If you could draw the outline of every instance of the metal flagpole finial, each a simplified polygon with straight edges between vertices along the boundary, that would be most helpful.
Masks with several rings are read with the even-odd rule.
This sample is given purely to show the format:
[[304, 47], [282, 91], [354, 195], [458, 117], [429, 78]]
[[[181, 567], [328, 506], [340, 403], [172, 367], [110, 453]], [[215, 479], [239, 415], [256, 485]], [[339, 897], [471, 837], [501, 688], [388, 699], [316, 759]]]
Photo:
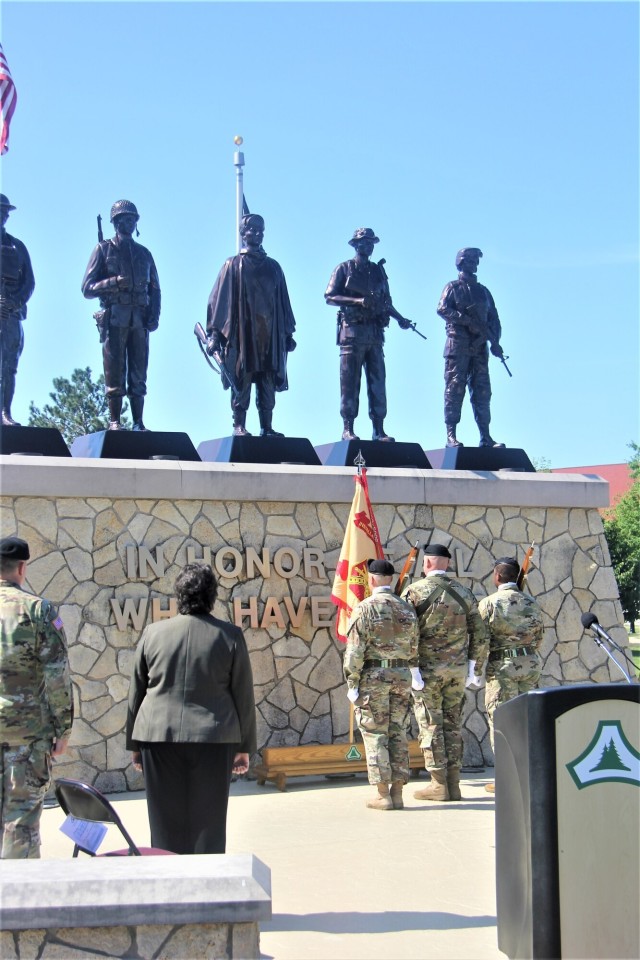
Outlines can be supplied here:
[[[236, 252], [240, 253], [242, 242], [240, 234], [240, 226], [244, 211], [243, 166], [244, 168], [244, 153], [237, 149], [234, 153], [234, 164], [236, 171]], [[234, 144], [238, 147], [242, 145], [243, 141], [243, 137], [237, 134], [234, 138]]]
[[360, 476], [362, 469], [366, 466], [366, 462], [360, 449], [356, 458], [354, 459], [353, 463], [357, 468], [357, 472]]

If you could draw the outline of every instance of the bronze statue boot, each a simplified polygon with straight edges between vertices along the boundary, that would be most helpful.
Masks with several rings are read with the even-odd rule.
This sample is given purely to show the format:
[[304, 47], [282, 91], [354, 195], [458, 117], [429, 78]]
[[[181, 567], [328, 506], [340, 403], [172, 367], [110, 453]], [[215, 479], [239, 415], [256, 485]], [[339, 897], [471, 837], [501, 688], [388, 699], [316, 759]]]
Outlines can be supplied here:
[[360, 439], [354, 432], [354, 420], [345, 419], [343, 422], [344, 427], [342, 435], [342, 440], [347, 440], [347, 441]]
[[394, 806], [390, 795], [389, 784], [385, 783], [378, 783], [377, 786], [378, 795], [375, 799], [368, 801], [366, 805], [368, 808], [380, 810], [393, 810]]
[[463, 799], [461, 795], [460, 784], [460, 767], [448, 767], [446, 776], [448, 792], [450, 801], [459, 801]]
[[479, 447], [505, 448], [505, 444], [494, 441], [489, 432], [488, 427], [480, 427], [480, 438]]
[[372, 441], [395, 442], [395, 438], [390, 436], [385, 433], [382, 420], [373, 420], [373, 430]]
[[431, 779], [431, 783], [421, 790], [414, 792], [414, 798], [420, 800], [447, 801], [450, 799], [445, 770], [430, 770]]
[[233, 436], [251, 436], [250, 432], [246, 430], [245, 426], [246, 420], [246, 411], [234, 411], [233, 420]]
[[390, 795], [394, 809], [403, 809], [404, 807], [403, 797], [402, 797], [404, 782], [402, 781], [395, 781], [391, 784], [390, 791]]
[[133, 422], [132, 430], [140, 432], [148, 432], [142, 420], [144, 404], [144, 397], [129, 397]]
[[21, 424], [13, 419], [11, 413], [11, 406], [15, 389], [15, 374], [6, 374], [2, 386], [2, 407], [1, 420], [3, 426], [20, 426]]
[[272, 411], [259, 411], [259, 418], [261, 429], [260, 436], [283, 437], [285, 435], [272, 429]]
[[122, 397], [108, 397], [109, 419], [108, 430], [119, 430], [123, 429], [120, 422], [122, 407]]
[[447, 438], [446, 447], [459, 447], [464, 445], [456, 437], [456, 424], [446, 424]]

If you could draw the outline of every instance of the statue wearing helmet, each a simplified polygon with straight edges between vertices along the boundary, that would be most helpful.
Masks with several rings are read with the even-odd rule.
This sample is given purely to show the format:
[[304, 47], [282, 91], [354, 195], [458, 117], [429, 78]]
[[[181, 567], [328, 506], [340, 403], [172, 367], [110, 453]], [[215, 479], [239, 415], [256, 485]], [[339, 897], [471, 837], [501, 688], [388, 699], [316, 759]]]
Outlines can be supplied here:
[[12, 418], [11, 410], [19, 359], [22, 352], [24, 340], [22, 322], [27, 316], [27, 303], [34, 290], [35, 282], [29, 255], [26, 246], [19, 240], [6, 232], [5, 225], [10, 212], [16, 209], [4, 194], [0, 194], [1, 238], [0, 264], [1, 268], [0, 313], [0, 364], [1, 418], [3, 426], [20, 426], [18, 422]]
[[158, 328], [160, 311], [160, 289], [157, 271], [151, 254], [145, 247], [133, 240], [133, 232], [139, 219], [137, 208], [130, 200], [120, 200], [112, 205], [110, 217], [116, 233], [112, 239], [100, 241], [93, 251], [82, 282], [82, 292], [87, 299], [99, 298], [101, 309], [95, 316], [101, 336], [105, 382], [109, 413], [109, 430], [121, 429], [122, 398], [127, 395], [130, 403], [134, 430], [145, 430], [142, 417], [146, 390], [149, 333]]
[[445, 370], [445, 423], [447, 434], [447, 447], [462, 446], [456, 435], [456, 428], [460, 420], [463, 401], [468, 386], [471, 405], [480, 434], [479, 446], [504, 447], [493, 440], [489, 432], [491, 387], [489, 374], [487, 341], [494, 356], [503, 357], [503, 352], [500, 344], [501, 326], [491, 292], [477, 281], [476, 273], [482, 253], [479, 248], [469, 247], [458, 251], [455, 263], [459, 272], [458, 279], [446, 285], [436, 311], [446, 321]]

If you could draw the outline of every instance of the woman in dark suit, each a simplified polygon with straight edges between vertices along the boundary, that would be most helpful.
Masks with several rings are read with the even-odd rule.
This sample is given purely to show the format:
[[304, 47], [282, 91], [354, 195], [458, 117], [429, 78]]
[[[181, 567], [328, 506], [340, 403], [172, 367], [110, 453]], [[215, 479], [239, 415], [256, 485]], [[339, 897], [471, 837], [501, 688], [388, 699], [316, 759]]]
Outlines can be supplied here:
[[144, 771], [152, 846], [182, 854], [224, 853], [226, 844], [226, 820], [231, 773], [247, 773], [250, 754], [256, 750], [256, 723], [252, 671], [242, 630], [211, 615], [217, 592], [217, 583], [211, 567], [203, 564], [187, 564], [175, 580], [178, 616], [147, 626], [139, 641], [130, 689], [127, 725], [127, 748], [133, 750], [133, 765]]

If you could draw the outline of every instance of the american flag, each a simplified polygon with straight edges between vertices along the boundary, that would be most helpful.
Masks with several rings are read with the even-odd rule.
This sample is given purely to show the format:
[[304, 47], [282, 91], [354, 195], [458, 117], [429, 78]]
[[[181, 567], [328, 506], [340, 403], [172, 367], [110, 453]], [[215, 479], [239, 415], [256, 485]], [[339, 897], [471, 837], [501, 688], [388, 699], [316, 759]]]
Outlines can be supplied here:
[[17, 95], [6, 58], [0, 43], [0, 102], [1, 116], [0, 139], [0, 154], [4, 155], [8, 150], [9, 132], [10, 124], [15, 108], [17, 100]]

